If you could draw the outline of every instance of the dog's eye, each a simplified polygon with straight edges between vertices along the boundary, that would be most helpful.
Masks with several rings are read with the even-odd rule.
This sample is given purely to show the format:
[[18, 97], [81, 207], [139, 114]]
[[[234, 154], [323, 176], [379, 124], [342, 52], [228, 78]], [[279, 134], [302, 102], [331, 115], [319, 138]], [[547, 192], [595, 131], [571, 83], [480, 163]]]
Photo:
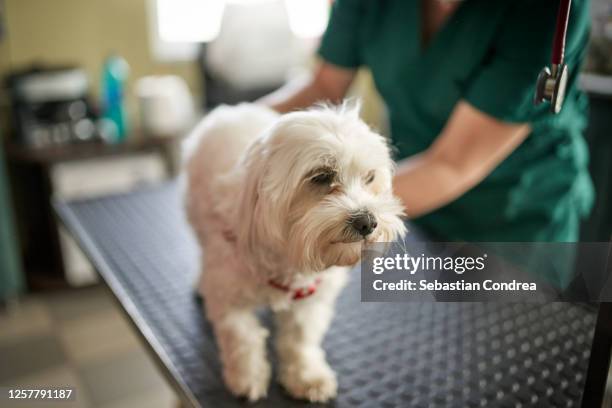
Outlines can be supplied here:
[[335, 177], [335, 173], [333, 172], [324, 172], [326, 173], [321, 173], [311, 178], [311, 182], [318, 185], [327, 185], [331, 184]]
[[372, 171], [368, 172], [365, 178], [365, 183], [366, 185], [371, 183], [374, 181], [375, 177], [375, 172], [374, 170], [370, 170]]

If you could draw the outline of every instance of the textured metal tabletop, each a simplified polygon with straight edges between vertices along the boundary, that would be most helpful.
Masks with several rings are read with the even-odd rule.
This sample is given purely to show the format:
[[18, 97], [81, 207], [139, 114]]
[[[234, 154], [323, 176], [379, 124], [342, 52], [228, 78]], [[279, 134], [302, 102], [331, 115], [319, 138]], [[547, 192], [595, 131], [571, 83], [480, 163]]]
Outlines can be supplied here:
[[[339, 396], [328, 406], [339, 407], [579, 407], [595, 324], [595, 310], [583, 305], [563, 303], [540, 304], [478, 303], [360, 303], [359, 270], [355, 270], [338, 302], [336, 315], [324, 342], [329, 361], [339, 377]], [[193, 284], [198, 270], [198, 249], [185, 221], [176, 184], [171, 184], [127, 194], [69, 203], [55, 203], [59, 216], [81, 245], [123, 308], [151, 348], [162, 369], [185, 402], [201, 407], [308, 407], [307, 403], [291, 400], [273, 380], [268, 399], [254, 404], [235, 399], [224, 388], [213, 334], [203, 315], [200, 304], [194, 295]]]

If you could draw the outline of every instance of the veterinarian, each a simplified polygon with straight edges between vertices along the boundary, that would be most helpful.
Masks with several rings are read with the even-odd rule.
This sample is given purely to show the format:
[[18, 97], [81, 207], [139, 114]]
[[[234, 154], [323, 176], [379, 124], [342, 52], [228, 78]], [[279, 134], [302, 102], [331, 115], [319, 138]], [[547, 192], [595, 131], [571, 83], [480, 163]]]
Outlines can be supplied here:
[[335, 0], [330, 21], [319, 50], [322, 59], [309, 83], [296, 86], [287, 86], [261, 100], [281, 112], [302, 108], [321, 100], [340, 101], [346, 94], [359, 67], [366, 66], [371, 70], [377, 88], [386, 103], [390, 119], [392, 141], [399, 164], [394, 182], [394, 191], [404, 202], [407, 214], [416, 224], [435, 236], [448, 240], [483, 241], [577, 241], [580, 221], [590, 210], [594, 193], [587, 169], [588, 151], [582, 134], [586, 124], [587, 97], [578, 90], [578, 73], [587, 49], [589, 33], [589, 9], [587, 0], [574, 0], [568, 30], [566, 61], [570, 71], [566, 100], [559, 115], [550, 114], [548, 104], [535, 107], [532, 102], [538, 73], [550, 60], [558, 0], [477, 0], [455, 1], [429, 0]]

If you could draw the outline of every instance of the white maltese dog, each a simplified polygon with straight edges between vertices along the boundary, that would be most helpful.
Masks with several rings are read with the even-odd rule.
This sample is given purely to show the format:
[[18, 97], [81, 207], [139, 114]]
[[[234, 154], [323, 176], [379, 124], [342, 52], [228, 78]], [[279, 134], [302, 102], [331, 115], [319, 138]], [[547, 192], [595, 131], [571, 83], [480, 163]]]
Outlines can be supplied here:
[[268, 306], [275, 312], [277, 331], [275, 345], [279, 360], [279, 381], [293, 397], [322, 403], [336, 396], [337, 378], [328, 364], [321, 343], [332, 318], [335, 299], [346, 281], [348, 268], [359, 261], [363, 242], [392, 242], [406, 231], [401, 219], [402, 207], [392, 193], [391, 184], [393, 165], [385, 139], [371, 130], [359, 118], [358, 107], [323, 107], [281, 115], [267, 108], [251, 104], [242, 104], [234, 107], [223, 106], [212, 111], [195, 129], [184, 143], [186, 174], [186, 206], [189, 220], [203, 249], [202, 271], [198, 289], [205, 302], [207, 316], [213, 326], [219, 348], [225, 383], [232, 393], [254, 401], [266, 396], [272, 370], [265, 353], [268, 331], [260, 323], [254, 312], [257, 307]]

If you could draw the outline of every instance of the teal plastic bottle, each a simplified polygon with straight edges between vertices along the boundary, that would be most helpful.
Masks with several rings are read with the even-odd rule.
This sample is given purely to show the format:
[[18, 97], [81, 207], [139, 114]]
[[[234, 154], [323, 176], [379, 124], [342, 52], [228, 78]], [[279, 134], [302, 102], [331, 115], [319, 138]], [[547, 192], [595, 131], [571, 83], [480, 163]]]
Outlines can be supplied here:
[[128, 131], [127, 114], [125, 104], [125, 88], [129, 73], [129, 65], [124, 59], [116, 55], [112, 55], [105, 60], [103, 67], [101, 90], [102, 96], [103, 118], [113, 123], [116, 131], [114, 132], [110, 141], [116, 143], [124, 142], [127, 137]]

